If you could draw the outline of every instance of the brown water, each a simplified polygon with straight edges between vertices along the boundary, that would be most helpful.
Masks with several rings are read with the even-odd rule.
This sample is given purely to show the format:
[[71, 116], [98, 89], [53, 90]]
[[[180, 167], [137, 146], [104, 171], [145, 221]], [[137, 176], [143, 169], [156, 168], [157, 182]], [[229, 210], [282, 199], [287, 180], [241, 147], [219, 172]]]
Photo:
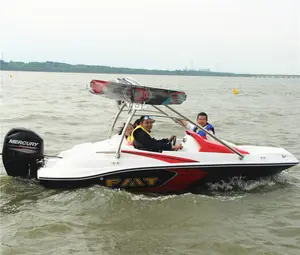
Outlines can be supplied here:
[[[0, 185], [1, 191], [0, 207], [1, 211], [1, 254], [231, 254], [300, 254], [300, 169], [299, 165], [274, 177], [253, 182], [238, 181], [227, 184], [222, 183], [210, 187], [209, 194], [151, 197], [142, 195], [135, 195], [122, 191], [109, 190], [98, 186], [70, 191], [46, 190], [35, 182], [9, 178], [1, 165]], [[300, 115], [300, 79], [292, 79], [155, 76], [130, 76], [147, 85], [185, 90], [188, 95], [187, 101], [181, 106], [174, 107], [192, 119], [200, 111], [206, 111], [219, 136], [225, 139], [241, 144], [267, 145], [283, 147], [300, 159], [299, 131]], [[44, 138], [46, 153], [55, 154], [79, 143], [104, 139], [107, 134], [110, 123], [116, 111], [114, 102], [88, 93], [84, 87], [92, 79], [112, 79], [115, 75], [94, 74], [44, 73], [22, 72], [1, 72], [1, 146], [6, 132], [13, 127], [26, 127], [37, 132]], [[178, 136], [182, 135], [182, 129], [175, 127], [168, 120], [158, 119], [154, 127], [154, 133], [161, 136], [168, 135], [172, 132]], [[240, 91], [238, 95], [233, 95], [233, 87]]]

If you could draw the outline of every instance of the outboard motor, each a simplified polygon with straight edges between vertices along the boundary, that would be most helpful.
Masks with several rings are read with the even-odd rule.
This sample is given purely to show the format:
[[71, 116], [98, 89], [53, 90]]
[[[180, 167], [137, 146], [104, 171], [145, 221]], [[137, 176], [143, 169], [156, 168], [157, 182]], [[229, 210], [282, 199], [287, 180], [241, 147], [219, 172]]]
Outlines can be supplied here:
[[3, 147], [2, 156], [2, 160], [7, 173], [10, 176], [15, 176], [33, 178], [37, 178], [37, 170], [44, 165], [44, 141], [39, 135], [32, 131], [24, 128], [14, 128], [9, 131], [5, 137]]

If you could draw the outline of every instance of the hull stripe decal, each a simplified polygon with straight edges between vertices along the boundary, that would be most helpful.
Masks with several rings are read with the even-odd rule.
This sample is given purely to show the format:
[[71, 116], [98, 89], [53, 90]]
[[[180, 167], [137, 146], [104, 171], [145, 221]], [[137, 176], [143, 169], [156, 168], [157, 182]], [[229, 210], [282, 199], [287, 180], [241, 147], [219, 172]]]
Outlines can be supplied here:
[[42, 177], [37, 179], [40, 180], [45, 180], [62, 181], [66, 181], [85, 180], [92, 179], [100, 177], [103, 177], [108, 175], [121, 173], [126, 172], [138, 171], [157, 170], [167, 170], [178, 169], [183, 169], [183, 168], [187, 170], [190, 169], [198, 168], [202, 171], [206, 171], [205, 168], [218, 168], [235, 167], [233, 168], [240, 167], [289, 167], [299, 164], [295, 162], [296, 163], [290, 163], [258, 164], [231, 164], [225, 165], [227, 164], [221, 165], [201, 165], [169, 166], [160, 166], [154, 167], [134, 168], [130, 168], [116, 171], [106, 172], [108, 173], [99, 174], [91, 176], [84, 177], [66, 178], [56, 178]]

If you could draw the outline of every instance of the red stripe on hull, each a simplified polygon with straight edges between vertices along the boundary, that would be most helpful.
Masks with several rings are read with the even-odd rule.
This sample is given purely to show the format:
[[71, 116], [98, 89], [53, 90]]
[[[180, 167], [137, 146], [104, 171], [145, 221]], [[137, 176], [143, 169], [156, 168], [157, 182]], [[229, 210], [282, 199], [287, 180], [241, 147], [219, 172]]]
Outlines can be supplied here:
[[192, 184], [194, 184], [204, 178], [207, 174], [208, 173], [200, 170], [191, 170], [178, 169], [174, 170], [169, 170], [178, 174], [161, 186], [157, 187], [149, 188], [142, 188], [138, 191], [144, 192], [148, 192], [169, 193], [183, 192], [187, 190]]
[[163, 154], [159, 153], [160, 154], [146, 152], [142, 151], [138, 151], [122, 150], [121, 152], [125, 153], [132, 154], [140, 156], [148, 157], [159, 160], [164, 161], [170, 163], [188, 163], [199, 162], [191, 159], [179, 157], [168, 155]]

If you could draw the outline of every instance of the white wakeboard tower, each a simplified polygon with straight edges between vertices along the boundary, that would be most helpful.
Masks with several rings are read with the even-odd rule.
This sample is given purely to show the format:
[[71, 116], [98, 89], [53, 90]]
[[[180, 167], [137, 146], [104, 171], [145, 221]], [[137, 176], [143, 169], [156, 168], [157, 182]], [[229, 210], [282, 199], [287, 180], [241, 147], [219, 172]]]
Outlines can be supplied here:
[[[191, 192], [199, 187], [212, 182], [227, 181], [234, 177], [240, 177], [246, 180], [254, 180], [263, 177], [273, 175], [300, 163], [292, 154], [282, 148], [242, 145], [238, 146], [227, 142], [215, 136], [199, 125], [172, 108], [171, 104], [181, 105], [187, 98], [186, 92], [144, 86], [130, 78], [118, 78], [114, 81], [92, 80], [89, 86], [89, 91], [94, 94], [104, 96], [117, 102], [118, 110], [111, 125], [107, 139], [100, 142], [79, 144], [55, 157], [48, 157], [44, 155], [43, 139], [33, 131], [21, 128], [13, 129], [8, 132], [4, 140], [2, 156], [4, 166], [8, 175], [29, 178], [36, 178], [43, 186], [51, 188], [73, 188], [87, 186], [96, 184], [110, 188], [123, 189], [134, 192], [167, 193], [176, 193]], [[215, 140], [213, 141], [205, 139], [193, 131], [185, 130], [186, 134], [181, 138], [173, 141], [173, 145], [177, 142], [183, 144], [183, 149], [179, 151], [168, 151], [158, 152], [139, 150], [125, 140], [125, 133], [127, 128], [134, 116], [149, 115], [150, 111], [151, 116], [168, 118], [179, 124], [179, 119], [183, 119], [191, 123]], [[121, 135], [114, 135], [114, 128], [122, 112], [127, 112], [128, 117]], [[172, 116], [162, 109], [163, 107], [177, 116]], [[147, 106], [152, 106], [153, 110], [147, 110]]]

